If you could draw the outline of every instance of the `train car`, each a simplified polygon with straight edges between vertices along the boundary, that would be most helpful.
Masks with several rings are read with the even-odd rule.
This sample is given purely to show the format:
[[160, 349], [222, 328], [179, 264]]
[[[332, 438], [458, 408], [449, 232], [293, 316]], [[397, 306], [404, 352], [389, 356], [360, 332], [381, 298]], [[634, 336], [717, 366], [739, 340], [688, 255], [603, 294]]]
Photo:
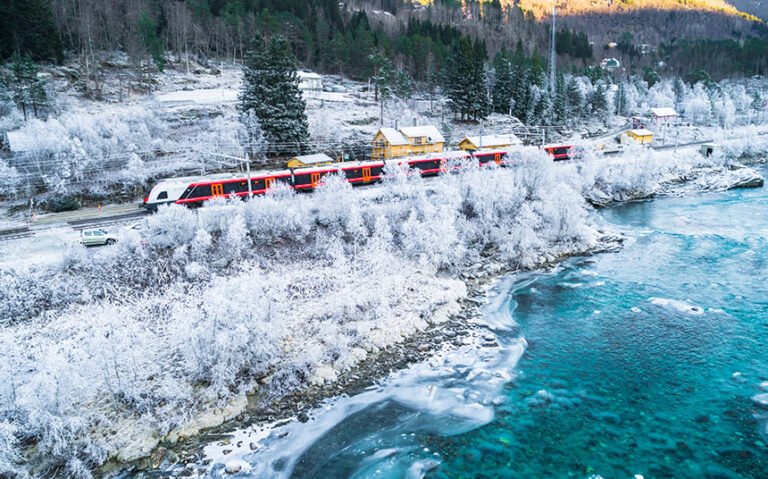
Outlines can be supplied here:
[[542, 147], [553, 159], [555, 161], [560, 161], [569, 160], [574, 157], [574, 146], [570, 144], [559, 144], [555, 145], [546, 145]]
[[441, 157], [429, 157], [425, 158], [414, 158], [406, 159], [406, 162], [411, 169], [415, 171], [417, 170], [423, 177], [439, 175], [443, 171], [445, 160]]
[[[142, 206], [151, 211], [156, 211], [159, 206], [172, 203], [190, 206], [200, 206], [206, 201], [219, 197], [245, 197], [249, 195], [248, 177], [242, 174], [221, 174], [205, 176], [176, 178], [161, 180], [157, 184], [144, 199]], [[251, 192], [255, 195], [264, 194], [274, 183], [280, 183], [292, 185], [292, 176], [290, 171], [264, 171], [251, 175]]]
[[199, 181], [203, 181], [208, 177], [191, 176], [166, 179], [161, 179], [150, 191], [145, 197], [141, 206], [150, 211], [156, 211], [159, 206], [166, 204], [172, 204], [179, 200], [186, 191], [190, 185]]
[[[263, 195], [274, 183], [283, 183], [299, 191], [312, 192], [321, 182], [323, 177], [329, 174], [341, 174], [351, 185], [364, 185], [380, 181], [383, 177], [386, 164], [392, 162], [408, 167], [410, 173], [425, 176], [435, 176], [448, 171], [460, 170], [470, 163], [482, 165], [494, 164], [503, 165], [508, 158], [508, 151], [501, 149], [472, 152], [457, 151], [380, 161], [370, 161], [348, 162], [331, 165], [275, 171], [258, 171], [250, 176], [250, 192], [254, 195]], [[156, 211], [160, 205], [173, 203], [191, 206], [201, 206], [205, 202], [220, 197], [247, 197], [249, 193], [248, 177], [241, 173], [183, 177], [160, 180], [144, 199], [142, 206], [150, 211]]]
[[473, 156], [478, 162], [479, 166], [486, 166], [492, 163], [501, 166], [505, 165], [508, 159], [508, 150], [482, 150], [474, 152]]
[[339, 167], [323, 166], [325, 167], [318, 167], [300, 168], [291, 170], [293, 177], [292, 186], [296, 191], [305, 192], [313, 191], [321, 182], [322, 178], [330, 174], [339, 173]]
[[348, 182], [355, 186], [373, 183], [381, 180], [384, 174], [385, 163], [381, 161], [375, 162], [351, 162], [343, 163], [339, 166], [339, 170], [344, 176]]
[[[242, 174], [238, 174], [227, 177], [215, 175], [203, 178], [190, 184], [176, 203], [191, 206], [200, 206], [206, 201], [219, 197], [245, 197], [249, 196], [248, 177]], [[255, 195], [263, 194], [275, 183], [291, 184], [291, 173], [287, 171], [265, 171], [252, 174], [250, 178], [251, 184], [251, 193]]]

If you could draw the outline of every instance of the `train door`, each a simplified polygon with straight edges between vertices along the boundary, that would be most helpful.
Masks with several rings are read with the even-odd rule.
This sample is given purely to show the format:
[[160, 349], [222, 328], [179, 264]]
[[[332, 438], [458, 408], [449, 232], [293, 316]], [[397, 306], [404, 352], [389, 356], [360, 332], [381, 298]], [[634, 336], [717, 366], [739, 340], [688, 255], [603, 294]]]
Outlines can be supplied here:
[[221, 184], [214, 184], [212, 185], [211, 186], [211, 196], [218, 197], [224, 196], [223, 185]]
[[319, 173], [312, 173], [311, 176], [311, 184], [312, 188], [315, 188], [320, 181], [321, 177], [321, 174]]
[[364, 183], [368, 183], [371, 181], [372, 177], [371, 168], [369, 167], [366, 167], [362, 168], [362, 175], [363, 181]]
[[266, 178], [264, 179], [265, 183], [265, 190], [268, 190], [272, 188], [275, 182], [275, 178]]
[[502, 154], [500, 153], [498, 153], [494, 155], [494, 160], [497, 165], [500, 165], [502, 161]]

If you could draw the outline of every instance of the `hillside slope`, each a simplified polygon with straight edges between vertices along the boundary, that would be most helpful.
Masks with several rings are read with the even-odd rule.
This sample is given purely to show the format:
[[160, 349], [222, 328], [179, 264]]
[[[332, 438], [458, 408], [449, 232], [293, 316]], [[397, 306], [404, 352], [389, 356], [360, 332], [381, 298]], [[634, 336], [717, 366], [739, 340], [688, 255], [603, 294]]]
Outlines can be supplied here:
[[732, 4], [736, 8], [742, 11], [756, 16], [763, 20], [768, 19], [768, 1], [762, 0], [729, 0], [728, 3]]

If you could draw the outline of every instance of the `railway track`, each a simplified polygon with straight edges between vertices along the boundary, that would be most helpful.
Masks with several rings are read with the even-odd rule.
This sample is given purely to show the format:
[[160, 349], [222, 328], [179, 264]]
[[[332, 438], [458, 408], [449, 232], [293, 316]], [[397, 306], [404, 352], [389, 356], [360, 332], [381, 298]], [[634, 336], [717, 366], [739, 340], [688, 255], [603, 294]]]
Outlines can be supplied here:
[[[77, 220], [68, 221], [64, 223], [76, 231], [100, 227], [118, 226], [130, 223], [144, 217], [147, 213], [144, 211], [137, 211], [137, 212], [106, 217]], [[36, 231], [42, 231], [42, 228], [32, 228], [25, 226], [4, 230], [0, 230], [0, 242], [27, 238], [35, 236]]]
[[21, 228], [16, 228], [4, 230], [0, 230], [0, 241], [6, 241], [26, 238], [34, 235], [33, 231], [32, 231], [27, 227], [19, 227]]
[[132, 213], [124, 214], [103, 218], [98, 218], [68, 221], [67, 223], [73, 230], [78, 231], [99, 227], [104, 227], [122, 225], [139, 219], [145, 216], [147, 212], [143, 210]]

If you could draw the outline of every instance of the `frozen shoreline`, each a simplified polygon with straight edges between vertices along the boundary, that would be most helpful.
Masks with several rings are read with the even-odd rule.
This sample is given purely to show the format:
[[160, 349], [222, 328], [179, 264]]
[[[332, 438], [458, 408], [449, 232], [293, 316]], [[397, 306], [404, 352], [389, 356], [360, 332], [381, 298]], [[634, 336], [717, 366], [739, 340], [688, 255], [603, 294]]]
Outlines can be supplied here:
[[[241, 429], [217, 428], [224, 440], [210, 442], [202, 448], [201, 453], [190, 455], [185, 459], [197, 461], [194, 468], [185, 471], [224, 477], [235, 470], [254, 475], [277, 473], [266, 469], [273, 461], [291, 466], [303, 448], [350, 414], [366, 406], [389, 399], [411, 403], [418, 409], [428, 412], [432, 405], [428, 391], [420, 391], [410, 383], [416, 377], [449, 374], [441, 371], [446, 363], [460, 364], [465, 355], [482, 354], [485, 362], [490, 361], [482, 348], [496, 348], [500, 346], [486, 334], [494, 329], [515, 327], [504, 298], [513, 287], [510, 276], [521, 271], [506, 270], [491, 259], [472, 280], [464, 307], [456, 319], [464, 324], [459, 336], [446, 337], [441, 329], [431, 329], [422, 333], [428, 338], [409, 343], [412, 348], [419, 344], [429, 344], [431, 348], [404, 363], [401, 370], [382, 375], [375, 358], [365, 360], [352, 372], [364, 375], [375, 374], [365, 384], [343, 385], [340, 392], [315, 391], [300, 395], [302, 405], [294, 415], [271, 416], [269, 421], [258, 421]], [[658, 195], [678, 195], [725, 190], [735, 188], [763, 186], [762, 176], [749, 168], [701, 168], [689, 177], [669, 182], [658, 189]], [[590, 255], [613, 251], [621, 247], [622, 239], [615, 236], [605, 236], [599, 246], [573, 256]], [[526, 341], [521, 338], [518, 355], [503, 366], [511, 371], [524, 351]], [[277, 410], [291, 409], [297, 401], [284, 398]], [[406, 399], [390, 391], [404, 387], [413, 394]], [[492, 383], [501, 388], [514, 377], [508, 376]], [[559, 264], [563, 258], [552, 265], [543, 265], [533, 269], [539, 271]], [[484, 419], [476, 418], [475, 428], [490, 420], [493, 417]], [[251, 457], [262, 469], [253, 469], [247, 461]], [[621, 202], [645, 199], [644, 194], [635, 198], [627, 198]], [[289, 436], [293, 445], [287, 449], [284, 439]], [[314, 422], [315, 414], [324, 415], [318, 424]], [[308, 432], [304, 430], [306, 420], [312, 421]], [[165, 469], [164, 473], [173, 473], [172, 469]], [[341, 412], [328, 412], [333, 408]], [[409, 383], [415, 390], [408, 390]]]
[[[86, 439], [102, 448], [101, 463], [111, 457], [144, 469], [167, 466], [190, 452], [199, 440], [200, 428], [211, 428], [233, 418], [239, 424], [304, 414], [318, 399], [364, 388], [375, 379], [420, 360], [444, 344], [460, 341], [477, 311], [477, 287], [505, 272], [537, 267], [605, 247], [582, 205], [584, 192], [600, 185], [614, 185], [608, 192], [614, 198], [632, 199], [631, 193], [657, 189], [660, 180], [688, 175], [698, 162], [669, 164], [660, 157], [658, 173], [629, 163], [584, 163], [582, 172], [577, 164], [558, 166], [534, 159], [518, 168], [438, 179], [443, 188], [426, 190], [418, 179], [403, 179], [380, 193], [389, 197], [360, 209], [343, 185], [332, 185], [309, 202], [305, 197], [269, 197], [251, 205], [213, 206], [196, 216], [180, 208], [147, 220], [151, 241], [148, 253], [138, 241], [99, 259], [67, 258], [79, 275], [103, 281], [104, 267], [120, 263], [127, 280], [158, 265], [191, 281], [138, 300], [107, 289], [83, 303], [83, 297], [63, 298], [61, 309], [47, 312], [56, 322], [39, 321], [5, 326], [0, 341], [10, 347], [22, 337], [35, 339], [29, 358], [12, 352], [7, 358], [35, 366], [17, 375], [11, 365], [3, 365], [16, 394], [25, 394], [37, 387], [53, 365], [28, 362], [55, 354], [92, 354], [84, 345], [110, 351], [107, 362], [84, 357], [81, 368], [57, 369], [60, 378], [88, 383], [55, 396], [58, 406], [77, 396], [67, 414], [102, 414], [110, 411], [104, 393], [109, 390], [121, 409], [104, 417], [92, 436], [76, 429], [62, 440], [76, 448]], [[258, 308], [270, 314], [251, 318], [244, 330], [241, 318], [253, 316], [252, 297], [281, 298], [279, 306], [297, 301], [298, 309]], [[294, 269], [279, 269], [272, 275], [254, 275], [260, 268], [277, 266], [260, 244], [278, 245]], [[344, 259], [343, 251], [354, 254], [364, 243], [373, 249], [368, 258], [374, 270], [364, 270]], [[308, 280], [305, 255], [314, 255], [323, 266]], [[143, 311], [168, 311], [158, 324], [142, 322]], [[369, 296], [343, 285], [363, 284], [379, 277]], [[137, 363], [133, 350], [150, 344], [157, 350]], [[271, 331], [271, 314], [291, 319], [278, 330]], [[268, 399], [283, 396], [285, 407], [269, 412]], [[90, 336], [117, 329], [120, 342]], [[201, 289], [195, 279], [214, 275], [220, 280]], [[376, 288], [394, 294], [392, 303], [382, 304]], [[230, 269], [233, 260], [245, 261], [258, 269]], [[351, 305], [328, 302], [334, 297], [355, 298]], [[300, 382], [282, 374], [299, 366]], [[363, 311], [376, 311], [369, 324], [359, 320]], [[457, 316], [468, 285], [474, 291]], [[253, 335], [255, 330], [277, 335], [272, 339]], [[193, 242], [210, 244], [203, 250], [187, 246]], [[151, 273], [160, 281], [167, 281], [162, 270]], [[257, 400], [249, 394], [255, 389], [266, 395]], [[156, 248], [165, 258], [145, 256]], [[122, 381], [126, 374], [140, 375], [132, 382]], [[112, 461], [100, 472], [107, 473], [117, 465]], [[495, 196], [482, 195], [484, 187], [493, 189]], [[557, 190], [567, 193], [557, 198], [547, 192]], [[125, 265], [125, 257], [135, 258], [136, 265]], [[338, 238], [335, 243], [325, 238], [329, 231]], [[145, 407], [156, 416], [144, 415], [138, 407]], [[21, 409], [33, 399], [22, 396]], [[363, 231], [364, 240], [354, 240], [357, 231]], [[225, 308], [229, 314], [220, 317], [217, 308]], [[58, 459], [44, 456], [28, 461]], [[251, 373], [243, 381], [239, 371]], [[174, 442], [178, 451], [167, 451]], [[618, 178], [631, 182], [623, 187]], [[244, 238], [253, 250], [243, 247]], [[177, 416], [183, 406], [185, 418]], [[301, 331], [309, 323], [314, 329]]]

